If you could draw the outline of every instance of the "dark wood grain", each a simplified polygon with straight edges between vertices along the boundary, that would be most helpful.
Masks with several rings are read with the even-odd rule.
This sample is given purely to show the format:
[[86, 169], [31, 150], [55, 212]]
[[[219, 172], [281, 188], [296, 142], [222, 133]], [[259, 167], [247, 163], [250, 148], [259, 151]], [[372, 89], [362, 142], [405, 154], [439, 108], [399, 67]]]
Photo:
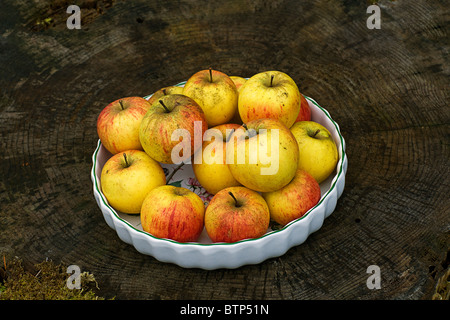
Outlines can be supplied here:
[[[0, 155], [0, 253], [19, 257], [32, 264], [46, 259], [76, 265], [95, 275], [103, 296], [121, 299], [431, 299], [438, 278], [448, 267], [450, 203], [448, 199], [450, 146], [449, 69], [449, 3], [445, 1], [381, 1], [381, 30], [369, 30], [366, 26], [368, 1], [158, 1], [73, 1], [82, 8], [82, 30], [66, 29], [68, 1], [41, 1], [34, 7], [27, 1], [2, 0], [0, 7]], [[268, 69], [284, 71], [293, 77], [303, 93], [316, 99], [339, 124], [346, 140], [349, 163], [345, 189], [335, 211], [305, 243], [291, 249], [284, 256], [234, 270], [207, 271], [181, 268], [138, 253], [133, 247], [122, 242], [106, 224], [93, 197], [90, 178], [91, 156], [97, 144], [96, 119], [103, 107], [120, 97], [133, 95], [146, 96], [162, 87], [184, 81], [195, 72], [210, 66], [231, 75], [249, 76]], [[369, 265], [379, 265], [381, 272], [381, 290], [369, 290], [366, 285]]]

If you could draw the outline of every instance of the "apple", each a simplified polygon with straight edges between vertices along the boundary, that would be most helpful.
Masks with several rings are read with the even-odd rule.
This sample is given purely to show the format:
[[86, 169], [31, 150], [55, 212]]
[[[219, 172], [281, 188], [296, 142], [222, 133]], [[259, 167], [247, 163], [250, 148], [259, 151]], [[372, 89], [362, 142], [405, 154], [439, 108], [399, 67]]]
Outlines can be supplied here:
[[102, 144], [110, 153], [115, 154], [128, 150], [143, 150], [139, 138], [139, 130], [141, 122], [146, 113], [150, 107], [149, 102], [141, 97], [125, 97], [110, 103], [102, 110], [97, 119], [97, 133]]
[[239, 76], [230, 76], [230, 78], [234, 83], [235, 84], [238, 91], [239, 94], [242, 85], [248, 80], [244, 78]]
[[311, 119], [311, 110], [308, 102], [302, 93], [301, 95], [300, 106], [300, 110], [295, 122], [304, 121], [310, 121]]
[[140, 218], [142, 227], [144, 231], [149, 233], [156, 237], [169, 239], [181, 242], [192, 242], [197, 240], [204, 228], [204, 220], [205, 208], [204, 203], [198, 195], [186, 188], [167, 185], [156, 187], [148, 193], [142, 205]]
[[[242, 86], [247, 80], [248, 79], [238, 76], [230, 76], [230, 77], [233, 81], [234, 82], [239, 93]], [[241, 118], [239, 113], [239, 109], [237, 108], [235, 113], [231, 121], [229, 122], [233, 123], [238, 124], [243, 124], [243, 122]]]
[[298, 168], [304, 169], [312, 175], [320, 185], [335, 169], [338, 159], [338, 154], [337, 147], [329, 131], [322, 125], [313, 121], [301, 121], [296, 123], [291, 127], [291, 131], [297, 140], [299, 148]]
[[243, 125], [232, 134], [227, 144], [227, 148], [226, 153], [228, 166], [233, 176], [244, 186], [253, 190], [261, 192], [268, 192], [280, 189], [286, 185], [291, 181], [295, 174], [298, 164], [299, 151], [297, 142], [289, 129], [278, 120], [272, 119], [257, 119], [249, 122]]
[[269, 208], [271, 219], [279, 224], [283, 226], [296, 219], [301, 217], [309, 210], [319, 202], [321, 196], [321, 192], [319, 184], [308, 172], [302, 169], [298, 169], [292, 181], [284, 187], [275, 191], [262, 194]]
[[205, 133], [204, 138], [209, 137], [203, 143], [201, 151], [198, 154], [201, 159], [194, 158], [193, 169], [195, 176], [205, 190], [211, 194], [215, 194], [222, 189], [228, 187], [241, 185], [234, 177], [231, 173], [226, 162], [226, 143], [232, 132], [241, 126], [237, 124], [222, 124], [209, 129]]
[[[169, 164], [183, 162], [190, 159], [194, 152], [200, 148], [202, 144], [201, 142], [197, 145], [194, 138], [196, 135], [202, 137], [207, 128], [207, 124], [205, 115], [200, 106], [192, 99], [184, 95], [176, 94], [164, 95], [157, 101], [154, 102], [142, 120], [139, 132], [140, 141], [145, 152], [158, 162]], [[181, 136], [183, 138], [180, 143]]]
[[218, 71], [210, 69], [208, 70], [202, 70], [194, 74], [188, 79], [184, 87], [183, 94], [195, 100], [202, 108], [205, 114], [209, 127], [211, 127], [230, 122], [234, 115], [237, 109], [238, 97], [238, 92], [234, 83], [227, 74]]
[[102, 169], [101, 174], [101, 189], [109, 204], [115, 209], [124, 213], [135, 214], [139, 214], [143, 202], [148, 192], [157, 187], [166, 184], [166, 178], [163, 170], [160, 164], [150, 157], [143, 150], [128, 150], [122, 153], [117, 153], [107, 160]]
[[239, 93], [238, 106], [239, 113], [241, 118], [244, 123], [257, 119], [266, 118], [276, 119], [282, 122], [286, 127], [290, 128], [297, 118], [300, 108], [300, 92], [295, 82], [291, 77], [284, 73], [279, 71], [268, 71], [255, 74], [244, 83]]
[[160, 89], [153, 94], [148, 100], [149, 103], [152, 104], [158, 100], [163, 96], [171, 94], [183, 94], [183, 87], [175, 86], [169, 86]]
[[223, 189], [216, 194], [211, 200], [206, 208], [205, 217], [205, 229], [208, 235], [213, 242], [225, 242], [229, 243], [251, 238], [256, 238], [260, 237], [266, 233], [268, 229], [270, 221], [270, 214], [268, 206], [262, 196], [257, 192], [241, 186], [236, 186]]

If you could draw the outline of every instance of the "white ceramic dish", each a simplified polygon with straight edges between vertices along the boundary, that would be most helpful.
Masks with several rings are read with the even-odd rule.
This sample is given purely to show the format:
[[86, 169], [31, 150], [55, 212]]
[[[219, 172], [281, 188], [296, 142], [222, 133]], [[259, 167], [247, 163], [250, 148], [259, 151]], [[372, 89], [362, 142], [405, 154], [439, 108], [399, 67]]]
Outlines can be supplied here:
[[[345, 142], [338, 125], [326, 110], [318, 105], [313, 99], [306, 97], [311, 109], [312, 120], [321, 123], [330, 131], [338, 147], [339, 159], [335, 172], [325, 181], [321, 183], [321, 198], [317, 205], [312, 208], [302, 217], [277, 230], [269, 229], [265, 235], [259, 238], [245, 240], [230, 244], [224, 243], [212, 243], [205, 230], [196, 243], [181, 243], [171, 240], [157, 238], [142, 230], [139, 215], [129, 215], [117, 211], [110, 206], [101, 191], [100, 178], [102, 167], [111, 155], [102, 145], [99, 140], [97, 147], [92, 156], [93, 164], [91, 172], [94, 196], [108, 226], [115, 230], [121, 240], [133, 246], [138, 251], [144, 254], [152, 256], [159, 261], [173, 263], [186, 268], [198, 268], [210, 270], [221, 268], [235, 268], [245, 265], [259, 263], [267, 259], [283, 255], [287, 250], [304, 242], [310, 234], [320, 229], [324, 221], [334, 210], [338, 200], [344, 189], [348, 161], [345, 151]], [[169, 183], [189, 188], [201, 196], [206, 205], [211, 197], [195, 180], [191, 165], [185, 165], [175, 173]], [[174, 169], [176, 165], [163, 165], [167, 172]], [[184, 86], [184, 81], [176, 86]]]

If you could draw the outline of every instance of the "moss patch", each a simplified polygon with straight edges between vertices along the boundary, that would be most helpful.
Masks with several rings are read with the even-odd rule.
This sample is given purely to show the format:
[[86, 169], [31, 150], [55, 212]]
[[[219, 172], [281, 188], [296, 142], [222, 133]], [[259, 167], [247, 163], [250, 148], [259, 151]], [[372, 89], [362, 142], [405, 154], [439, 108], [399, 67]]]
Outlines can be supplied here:
[[432, 298], [432, 300], [450, 300], [450, 269], [447, 269], [443, 276], [439, 278], [436, 286], [436, 290]]
[[104, 298], [97, 296], [95, 292], [98, 286], [93, 275], [84, 271], [80, 276], [81, 282], [81, 289], [69, 289], [67, 286], [67, 279], [71, 275], [67, 273], [67, 267], [61, 264], [56, 264], [51, 261], [45, 261], [35, 265], [33, 268], [24, 268], [22, 261], [16, 258], [7, 260], [4, 255], [1, 262], [2, 266], [0, 269], [0, 300], [104, 300]]

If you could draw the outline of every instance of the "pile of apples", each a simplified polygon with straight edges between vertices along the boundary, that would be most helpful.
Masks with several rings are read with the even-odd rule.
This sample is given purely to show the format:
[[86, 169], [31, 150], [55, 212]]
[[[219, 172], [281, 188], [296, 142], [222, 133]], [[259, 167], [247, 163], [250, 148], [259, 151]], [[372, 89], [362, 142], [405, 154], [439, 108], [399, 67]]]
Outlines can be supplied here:
[[[157, 91], [147, 100], [141, 97], [125, 97], [108, 104], [98, 116], [97, 130], [101, 143], [112, 155], [105, 164], [101, 173], [101, 186], [103, 194], [114, 209], [127, 214], [139, 214], [143, 230], [159, 238], [166, 238], [181, 242], [196, 242], [204, 228], [212, 242], [231, 242], [263, 236], [270, 226], [271, 221], [283, 226], [300, 217], [317, 204], [321, 196], [320, 184], [334, 171], [338, 160], [337, 147], [330, 133], [324, 126], [311, 120], [311, 111], [307, 101], [292, 78], [281, 71], [260, 72], [247, 79], [237, 76], [229, 76], [217, 70], [208, 69], [199, 71], [190, 77], [184, 86], [168, 86]], [[214, 195], [207, 205], [198, 195], [189, 189], [168, 184], [161, 164], [191, 163], [196, 178], [205, 190]], [[252, 143], [259, 150], [251, 149]]]

